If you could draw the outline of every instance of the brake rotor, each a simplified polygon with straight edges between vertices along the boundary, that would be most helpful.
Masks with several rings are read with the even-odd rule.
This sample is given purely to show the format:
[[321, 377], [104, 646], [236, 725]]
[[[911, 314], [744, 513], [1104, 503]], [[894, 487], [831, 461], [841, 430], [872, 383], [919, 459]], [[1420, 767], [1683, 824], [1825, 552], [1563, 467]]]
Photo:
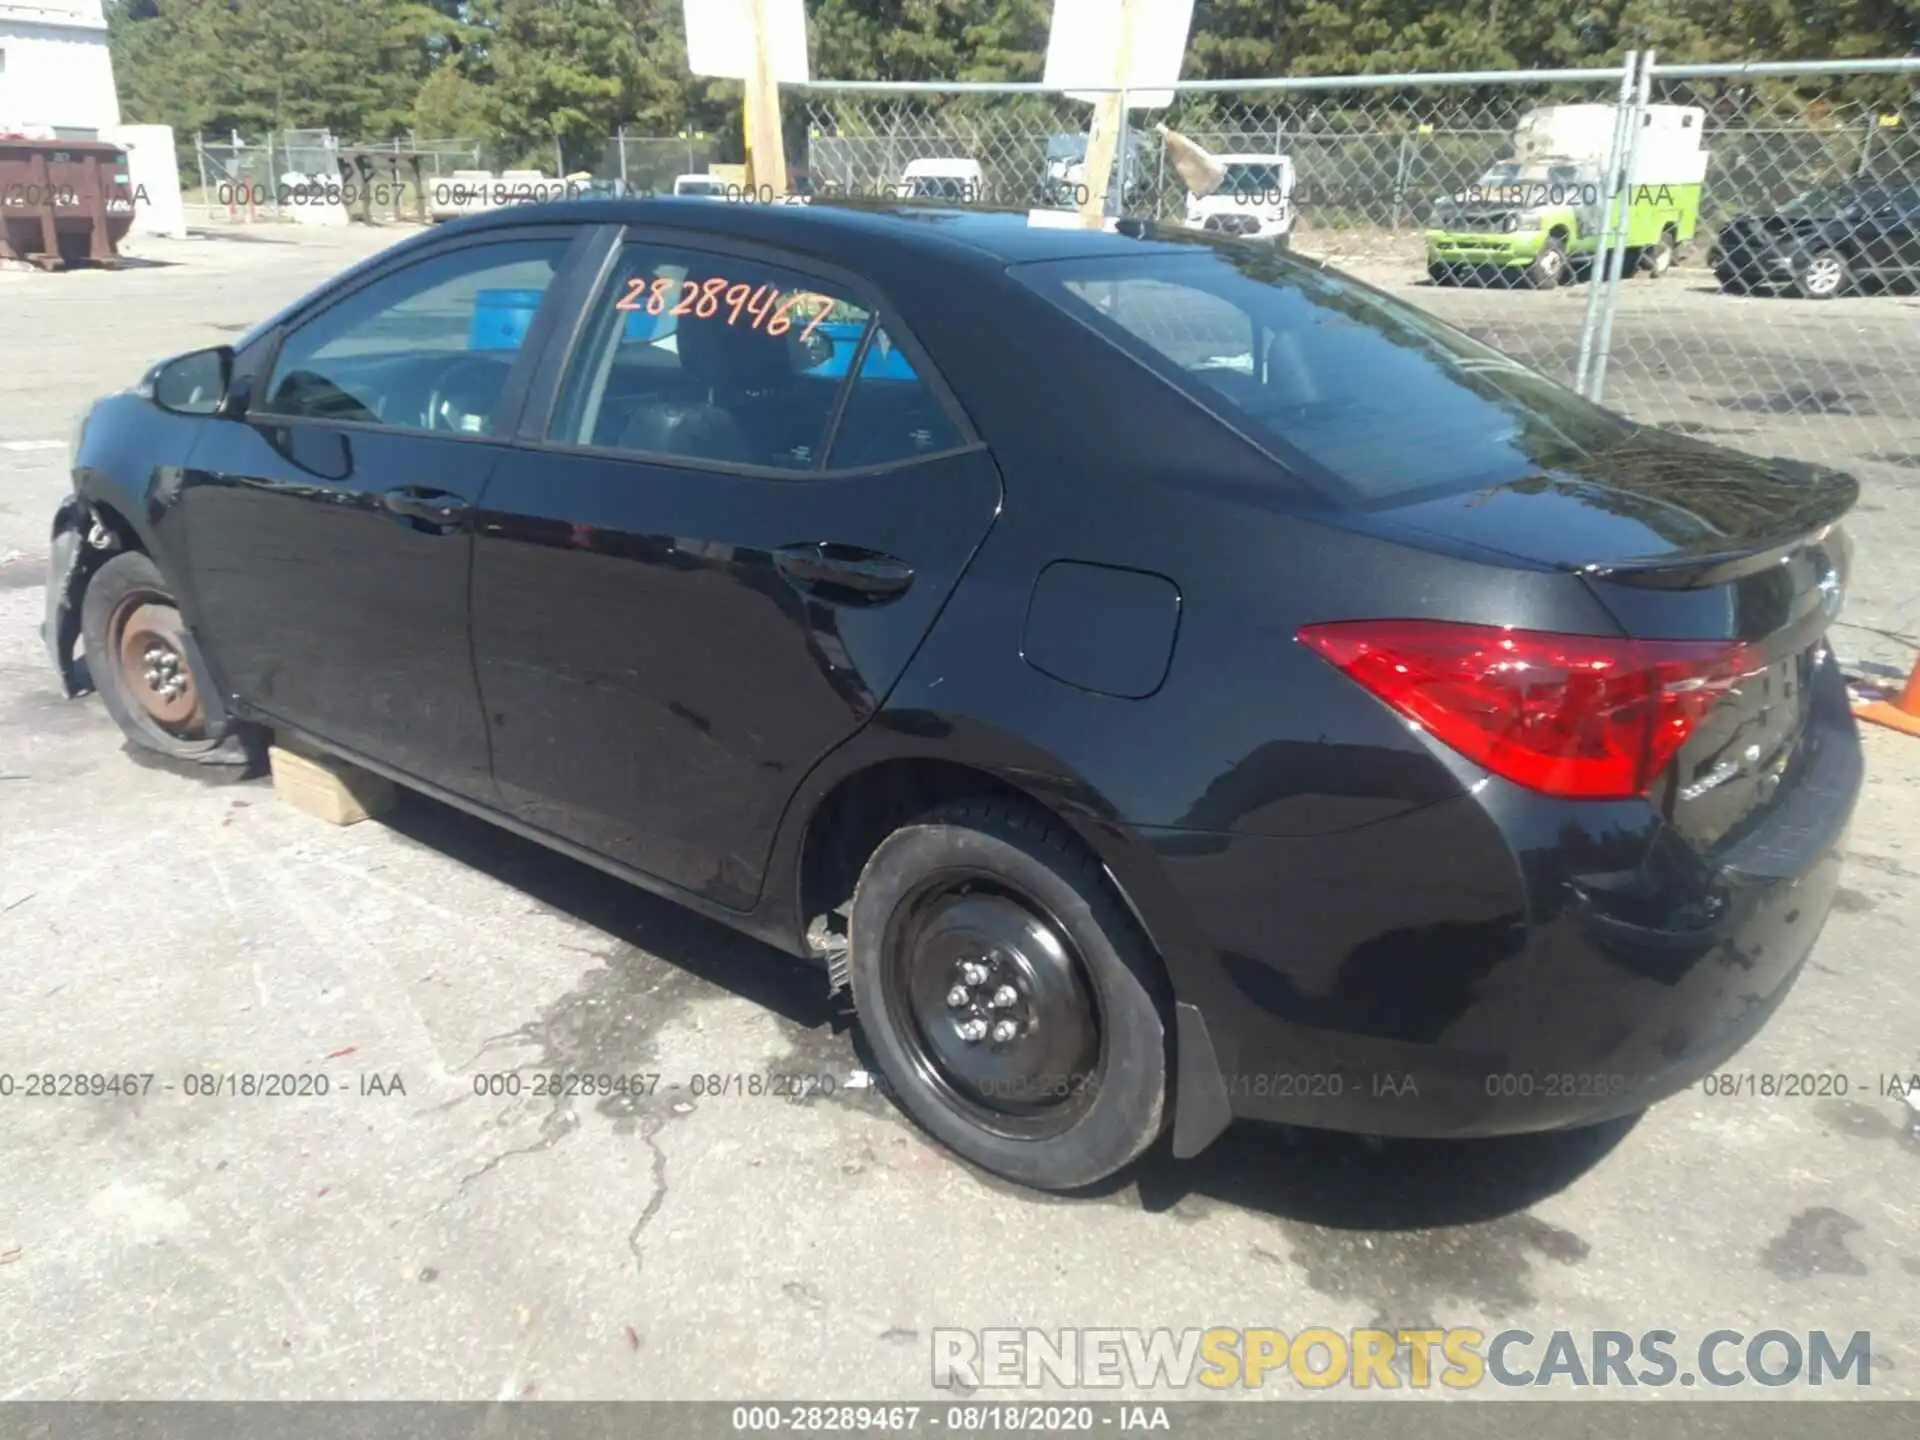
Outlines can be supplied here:
[[124, 691], [158, 725], [178, 738], [191, 738], [204, 728], [204, 712], [187, 656], [183, 621], [178, 610], [169, 604], [152, 600], [132, 603], [118, 625], [118, 656]]

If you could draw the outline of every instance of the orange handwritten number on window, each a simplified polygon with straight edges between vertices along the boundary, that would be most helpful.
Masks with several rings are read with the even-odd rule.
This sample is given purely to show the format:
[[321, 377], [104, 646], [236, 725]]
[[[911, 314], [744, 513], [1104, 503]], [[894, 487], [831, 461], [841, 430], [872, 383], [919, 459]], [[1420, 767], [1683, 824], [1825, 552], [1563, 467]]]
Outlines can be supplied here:
[[650, 315], [657, 316], [663, 312], [666, 306], [668, 296], [676, 283], [670, 276], [661, 276], [653, 281], [647, 306], [647, 310]]
[[743, 308], [753, 288], [743, 282], [732, 285], [726, 292], [725, 301], [730, 307], [728, 325], [737, 325]]
[[770, 337], [784, 336], [793, 326], [788, 313], [804, 299], [808, 298], [808, 292], [795, 292], [781, 303], [771, 319], [766, 323], [765, 332]]
[[836, 301], [830, 296], [816, 294], [805, 297], [820, 303], [811, 321], [803, 332], [800, 338], [803, 344], [811, 337], [814, 331], [835, 307]]
[[712, 318], [717, 314], [721, 292], [728, 286], [729, 282], [723, 277], [713, 277], [704, 283], [700, 299], [695, 312], [698, 318]]
[[686, 279], [679, 282], [682, 294], [670, 313], [677, 317], [686, 315], [692, 311], [694, 303], [700, 292], [696, 284]]
[[633, 311], [641, 308], [639, 297], [646, 287], [646, 280], [641, 277], [628, 279], [628, 291], [614, 307], [620, 311]]
[[777, 294], [774, 286], [763, 284], [756, 288], [746, 308], [747, 312], [753, 316], [753, 328], [760, 328], [765, 325]]

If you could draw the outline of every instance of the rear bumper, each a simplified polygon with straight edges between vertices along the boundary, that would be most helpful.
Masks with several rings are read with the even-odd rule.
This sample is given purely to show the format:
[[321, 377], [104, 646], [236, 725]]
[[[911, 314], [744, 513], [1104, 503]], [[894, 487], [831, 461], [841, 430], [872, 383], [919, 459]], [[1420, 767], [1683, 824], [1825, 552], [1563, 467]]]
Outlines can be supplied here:
[[[1843, 703], [1809, 734], [1797, 784], [1755, 832], [1703, 858], [1680, 843], [1643, 805], [1575, 806], [1492, 783], [1480, 791], [1339, 835], [1290, 840], [1160, 830], [1146, 836], [1214, 952], [1183, 984], [1182, 1051], [1211, 1056], [1210, 1074], [1182, 1074], [1182, 1099], [1267, 1121], [1392, 1136], [1486, 1136], [1579, 1126], [1634, 1112], [1690, 1086], [1744, 1045], [1786, 997], [1823, 927], [1839, 877], [1840, 854], [1863, 773], [1858, 735]], [[1187, 1043], [1197, 1024], [1205, 1027], [1205, 1045]]]

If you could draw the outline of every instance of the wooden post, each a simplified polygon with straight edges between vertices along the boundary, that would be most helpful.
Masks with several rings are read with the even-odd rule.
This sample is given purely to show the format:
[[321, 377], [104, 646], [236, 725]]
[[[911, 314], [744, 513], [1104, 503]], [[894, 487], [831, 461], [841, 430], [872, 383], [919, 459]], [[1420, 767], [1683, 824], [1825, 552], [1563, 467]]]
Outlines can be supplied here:
[[776, 203], [785, 199], [788, 185], [778, 87], [772, 62], [766, 0], [751, 0], [753, 35], [749, 74], [745, 84], [744, 122], [746, 127], [747, 185], [754, 199], [767, 190]]
[[[1085, 164], [1087, 195], [1080, 207], [1081, 218], [1087, 224], [1097, 226], [1104, 221], [1106, 203], [1121, 132], [1125, 127], [1126, 96], [1123, 90], [1100, 97], [1095, 105]], [[1121, 16], [1117, 61], [1112, 83], [1124, 87], [1131, 69], [1131, 30], [1133, 18], [1133, 0], [1119, 0]]]

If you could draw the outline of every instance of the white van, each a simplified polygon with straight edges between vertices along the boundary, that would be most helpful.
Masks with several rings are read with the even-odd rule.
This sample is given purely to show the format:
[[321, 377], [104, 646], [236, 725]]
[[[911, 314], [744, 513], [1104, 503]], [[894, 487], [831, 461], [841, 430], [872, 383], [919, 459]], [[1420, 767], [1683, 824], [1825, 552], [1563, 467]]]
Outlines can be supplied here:
[[960, 157], [937, 157], [912, 160], [907, 164], [901, 184], [902, 198], [945, 200], [968, 204], [986, 203], [986, 188], [982, 168], [976, 160]]
[[722, 200], [727, 198], [727, 186], [723, 181], [709, 174], [682, 174], [673, 181], [672, 195]]
[[1289, 243], [1293, 212], [1294, 169], [1289, 156], [1274, 154], [1223, 154], [1213, 157], [1226, 168], [1221, 184], [1210, 194], [1203, 197], [1188, 194], [1185, 221], [1188, 228], [1269, 240], [1283, 247]]

